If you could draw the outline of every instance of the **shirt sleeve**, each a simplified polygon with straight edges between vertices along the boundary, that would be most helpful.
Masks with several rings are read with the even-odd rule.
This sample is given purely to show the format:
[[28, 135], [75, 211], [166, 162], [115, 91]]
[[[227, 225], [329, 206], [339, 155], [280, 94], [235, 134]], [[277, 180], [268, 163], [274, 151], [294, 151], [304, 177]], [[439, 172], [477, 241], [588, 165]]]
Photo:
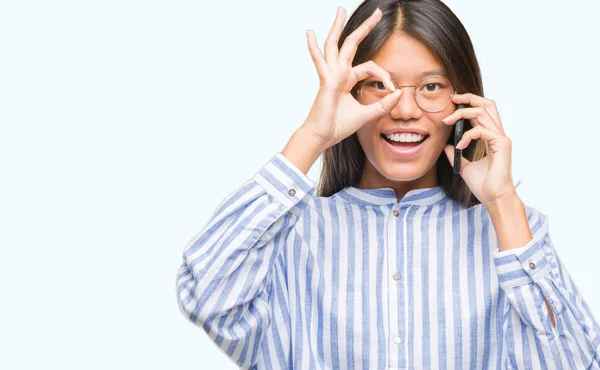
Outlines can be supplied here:
[[176, 279], [176, 291], [179, 309], [188, 320], [205, 331], [224, 353], [241, 368], [250, 368], [256, 363], [261, 341], [272, 319], [270, 303], [285, 304], [287, 297], [270, 298], [272, 282], [285, 271], [283, 253], [286, 238], [307, 207], [310, 194], [314, 193], [315, 182], [310, 179], [281, 154], [277, 153], [249, 180], [223, 200], [210, 218], [207, 224], [185, 247], [183, 253], [183, 262], [178, 271]]
[[[507, 304], [504, 325], [504, 341], [508, 348], [507, 367], [517, 369], [530, 369], [534, 368], [553, 369], [600, 369], [600, 328], [592, 313], [556, 252], [549, 234], [547, 216], [534, 208], [526, 206], [526, 212], [533, 239], [522, 247], [500, 252], [497, 247], [494, 253], [494, 261], [500, 287], [504, 291]], [[544, 298], [548, 301], [554, 315], [556, 327], [553, 327]]]

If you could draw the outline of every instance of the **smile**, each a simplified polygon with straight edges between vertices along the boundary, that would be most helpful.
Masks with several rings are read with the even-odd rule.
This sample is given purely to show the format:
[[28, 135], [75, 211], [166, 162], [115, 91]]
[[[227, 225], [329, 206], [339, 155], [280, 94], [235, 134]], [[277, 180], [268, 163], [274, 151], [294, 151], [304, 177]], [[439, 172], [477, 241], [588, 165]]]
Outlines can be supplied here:
[[386, 150], [390, 152], [393, 156], [401, 158], [411, 157], [419, 153], [424, 146], [428, 139], [430, 135], [426, 135], [422, 141], [418, 142], [395, 142], [386, 138], [384, 135], [380, 135], [381, 139]]

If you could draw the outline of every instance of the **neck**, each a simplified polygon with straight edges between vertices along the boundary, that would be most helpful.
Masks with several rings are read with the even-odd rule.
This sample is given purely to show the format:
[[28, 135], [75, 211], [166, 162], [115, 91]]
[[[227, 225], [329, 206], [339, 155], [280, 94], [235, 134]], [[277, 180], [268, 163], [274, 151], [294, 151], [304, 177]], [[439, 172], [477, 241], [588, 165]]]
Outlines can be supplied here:
[[429, 188], [438, 186], [436, 166], [434, 166], [425, 174], [421, 177], [413, 180], [403, 181], [395, 181], [384, 176], [376, 169], [371, 165], [365, 165], [361, 179], [356, 187], [362, 189], [391, 188], [395, 189], [396, 196], [399, 202], [410, 190]]

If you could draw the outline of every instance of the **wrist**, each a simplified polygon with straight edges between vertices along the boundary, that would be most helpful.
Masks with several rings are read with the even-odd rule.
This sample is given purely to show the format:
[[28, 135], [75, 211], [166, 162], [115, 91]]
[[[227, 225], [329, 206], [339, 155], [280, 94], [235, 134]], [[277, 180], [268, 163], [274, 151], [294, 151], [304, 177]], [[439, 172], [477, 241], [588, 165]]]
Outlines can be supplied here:
[[331, 146], [321, 137], [308, 128], [302, 126], [295, 131], [293, 135], [299, 138], [299, 140], [306, 144], [309, 149], [317, 150], [321, 153], [325, 151], [325, 150]]
[[281, 152], [283, 155], [301, 171], [306, 175], [314, 163], [320, 156], [326, 148], [321, 140], [311, 133], [303, 129], [299, 129], [293, 133], [287, 144]]
[[498, 238], [499, 250], [502, 251], [522, 247], [534, 238], [533, 237], [529, 225], [526, 212], [525, 205], [515, 192], [495, 199], [484, 204], [488, 212]]
[[512, 190], [506, 192], [490, 201], [482, 202], [483, 205], [489, 210], [494, 208], [498, 208], [503, 206], [515, 204], [519, 203], [521, 201], [516, 192], [516, 189], [513, 188]]

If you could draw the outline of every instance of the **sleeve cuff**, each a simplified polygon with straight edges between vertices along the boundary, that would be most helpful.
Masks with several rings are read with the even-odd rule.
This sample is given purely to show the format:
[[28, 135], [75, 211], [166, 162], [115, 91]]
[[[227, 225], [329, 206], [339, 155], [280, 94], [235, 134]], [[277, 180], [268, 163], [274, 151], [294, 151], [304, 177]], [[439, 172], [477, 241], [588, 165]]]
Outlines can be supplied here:
[[504, 289], [513, 287], [538, 281], [546, 276], [551, 270], [551, 266], [545, 255], [543, 248], [547, 239], [547, 223], [543, 221], [539, 227], [534, 227], [533, 239], [522, 247], [499, 252], [497, 247], [493, 253], [495, 266], [498, 276], [499, 285]]
[[306, 202], [303, 200], [306, 195], [314, 195], [316, 183], [307, 176], [284, 156], [279, 151], [253, 176], [253, 180], [261, 186], [271, 196], [288, 209], [292, 209], [299, 203], [303, 201], [297, 212], [302, 212]]

